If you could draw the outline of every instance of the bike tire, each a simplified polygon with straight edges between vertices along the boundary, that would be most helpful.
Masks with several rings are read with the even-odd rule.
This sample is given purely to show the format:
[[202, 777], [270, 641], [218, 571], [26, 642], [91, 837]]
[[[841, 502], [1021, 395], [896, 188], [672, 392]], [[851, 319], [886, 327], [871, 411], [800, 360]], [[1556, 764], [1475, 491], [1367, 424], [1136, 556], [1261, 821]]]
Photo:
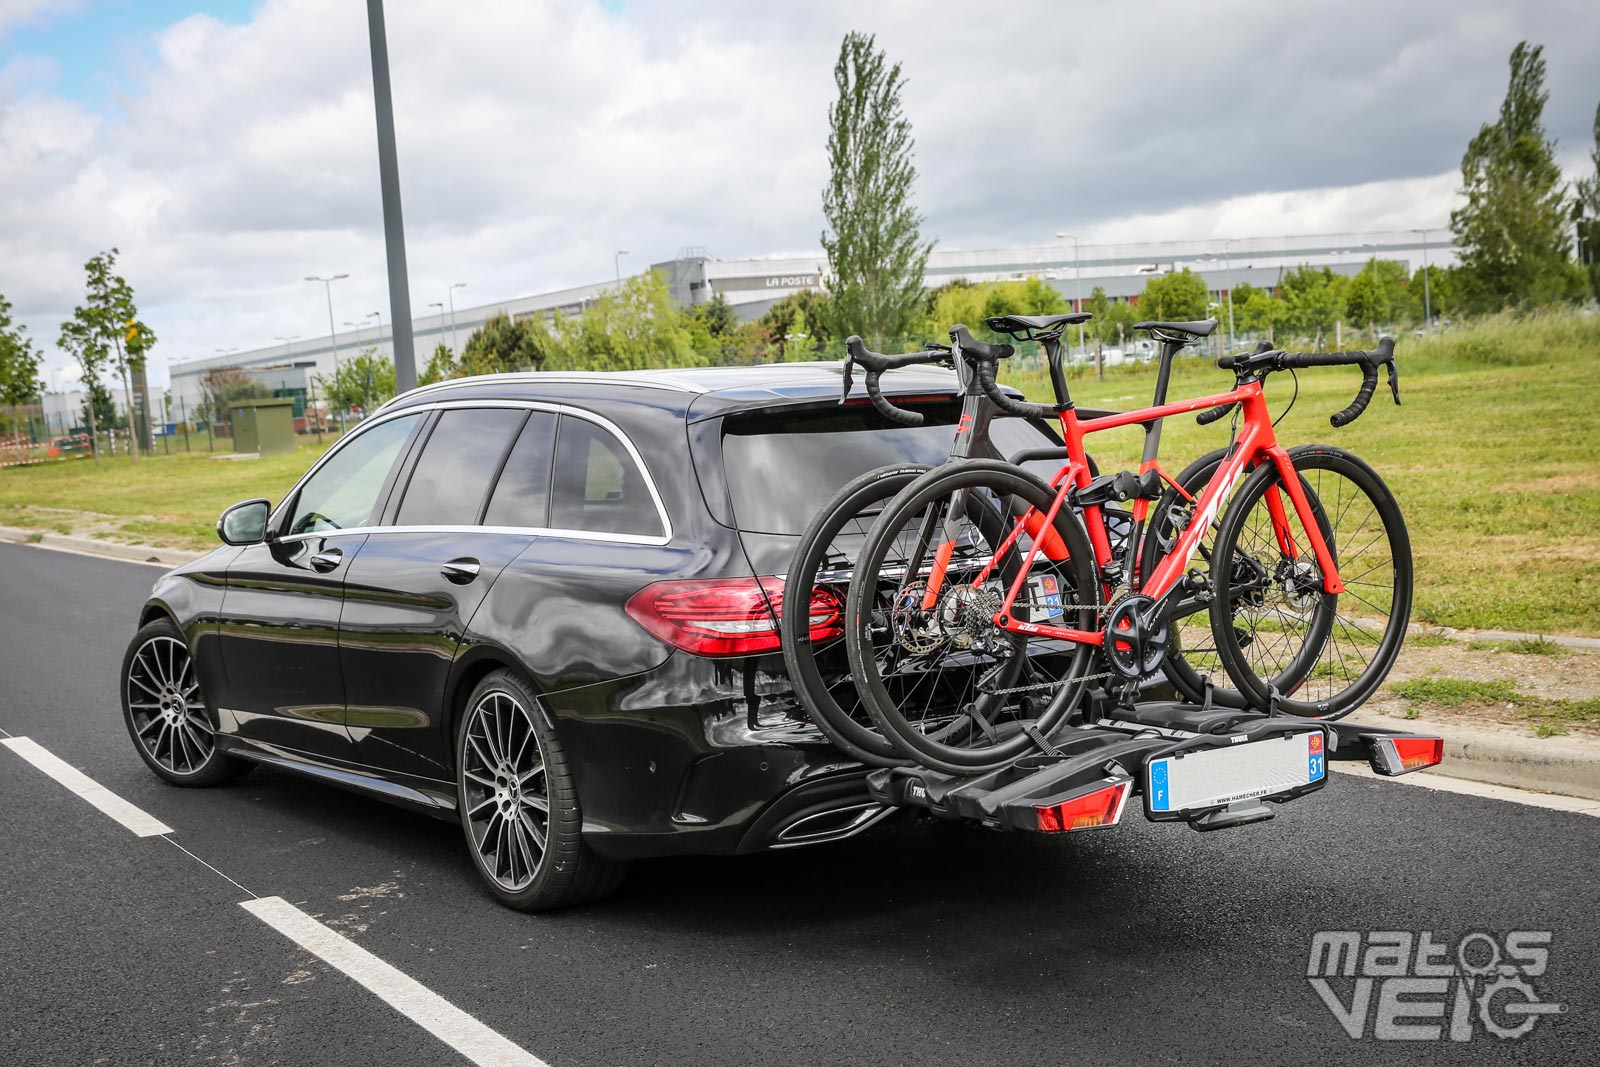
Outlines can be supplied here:
[[[1019, 729], [989, 744], [951, 745], [917, 728], [903, 713], [885, 683], [871, 639], [879, 590], [879, 571], [903, 525], [930, 505], [949, 498], [956, 490], [988, 491], [1001, 500], [1015, 500], [1042, 513], [1048, 510], [1055, 495], [1046, 483], [1027, 472], [1003, 462], [977, 460], [947, 464], [917, 478], [886, 507], [869, 534], [851, 582], [845, 614], [847, 649], [857, 691], [878, 728], [923, 766], [948, 773], [970, 775], [1001, 766], [1037, 748], [1037, 741]], [[1058, 513], [1053, 528], [1065, 544], [1073, 597], [1092, 606], [1078, 609], [1074, 622], [1079, 629], [1094, 628], [1101, 594], [1088, 538], [1076, 513], [1064, 507]], [[1095, 658], [1094, 646], [1079, 643], [1073, 650], [1066, 677], [1043, 710], [1029, 723], [1035, 732], [1046, 735], [1076, 710], [1084, 694], [1089, 663]], [[1012, 680], [1029, 662], [1025, 653], [1028, 637], [1019, 635], [1011, 639], [1021, 647], [1007, 661], [1015, 665]]]
[[[1379, 475], [1356, 455], [1334, 446], [1314, 445], [1293, 449], [1292, 458], [1297, 475], [1312, 488], [1323, 533], [1347, 590], [1342, 594], [1315, 591], [1319, 619], [1325, 606], [1330, 613], [1328, 627], [1310, 626], [1299, 650], [1291, 649], [1298, 680], [1286, 691], [1279, 687], [1275, 711], [1319, 719], [1341, 719], [1370, 698], [1387, 676], [1399, 654], [1410, 618], [1414, 578], [1409, 536], [1397, 501]], [[1277, 467], [1268, 463], [1252, 474], [1235, 494], [1219, 524], [1214, 549], [1212, 623], [1218, 654], [1235, 685], [1261, 709], [1272, 705], [1274, 683], [1263, 677], [1257, 662], [1272, 652], [1248, 653], [1255, 640], [1238, 626], [1228, 605], [1249, 593], [1233, 561], [1245, 559], [1252, 552], [1247, 526], [1268, 489], [1282, 486]], [[1375, 642], [1371, 637], [1373, 622], [1339, 608], [1346, 599], [1382, 617], [1382, 630]], [[1354, 657], [1373, 650], [1352, 675], [1345, 649]], [[1348, 498], [1341, 482], [1335, 494], [1327, 483], [1340, 478], [1352, 488]], [[1362, 555], [1378, 544], [1378, 563]], [[1360, 505], [1362, 496], [1370, 507], [1370, 518]], [[1369, 590], [1366, 595], [1353, 588], [1359, 584]]]

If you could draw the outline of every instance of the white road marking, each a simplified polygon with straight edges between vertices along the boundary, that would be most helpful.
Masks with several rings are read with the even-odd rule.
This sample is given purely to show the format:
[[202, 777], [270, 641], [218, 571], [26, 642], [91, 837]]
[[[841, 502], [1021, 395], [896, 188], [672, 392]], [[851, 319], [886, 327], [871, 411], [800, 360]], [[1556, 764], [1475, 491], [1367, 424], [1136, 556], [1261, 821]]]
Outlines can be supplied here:
[[169, 834], [174, 831], [159, 820], [111, 792], [27, 737], [8, 737], [0, 741], [0, 745], [10, 749], [44, 773], [135, 834], [141, 836], [156, 836]]
[[548, 1067], [542, 1061], [394, 967], [278, 896], [242, 901], [239, 906], [259, 918], [276, 931], [357, 982], [380, 999], [480, 1067]]
[[1498, 800], [1557, 811], [1600, 817], [1600, 800], [1534, 792], [1513, 787], [1480, 782], [1431, 773], [1414, 773], [1395, 778], [1378, 775], [1366, 766], [1353, 763], [1331, 763], [1330, 767], [1343, 773], [1384, 781], [1393, 781], [1426, 789]]
[[157, 562], [110, 555], [67, 547], [30, 542], [12, 542], [0, 537], [0, 543], [8, 543], [21, 544], [27, 547], [81, 556], [87, 558], [140, 565], [168, 570], [181, 565], [177, 563]]

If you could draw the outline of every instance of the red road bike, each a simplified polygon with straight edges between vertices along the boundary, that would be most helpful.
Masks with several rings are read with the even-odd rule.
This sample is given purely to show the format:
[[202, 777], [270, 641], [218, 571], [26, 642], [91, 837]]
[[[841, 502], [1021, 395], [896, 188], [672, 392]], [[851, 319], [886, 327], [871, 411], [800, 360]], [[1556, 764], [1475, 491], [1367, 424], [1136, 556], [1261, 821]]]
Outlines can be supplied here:
[[[1354, 454], [1331, 446], [1284, 447], [1277, 438], [1262, 386], [1272, 373], [1324, 366], [1359, 365], [1364, 379], [1354, 402], [1330, 419], [1335, 428], [1350, 424], [1367, 408], [1385, 367], [1396, 404], [1400, 403], [1392, 340], [1385, 337], [1374, 351], [1302, 354], [1270, 349], [1217, 361], [1236, 376], [1229, 392], [1169, 403], [1166, 398], [1174, 355], [1215, 328], [1211, 321], [1138, 324], [1164, 342], [1152, 407], [1081, 419], [1068, 393], [1059, 329], [1012, 334], [1045, 348], [1056, 402], [1047, 406], [1016, 400], [995, 387], [992, 358], [978, 359], [983, 388], [995, 406], [1019, 416], [1058, 418], [1068, 460], [1048, 483], [1004, 460], [969, 460], [938, 467], [910, 483], [882, 512], [868, 536], [850, 584], [845, 617], [849, 658], [858, 692], [877, 726], [927, 766], [958, 773], [992, 766], [1037, 749], [1055, 751], [1048, 734], [1079, 707], [1091, 681], [1128, 700], [1172, 650], [1175, 625], [1204, 609], [1219, 659], [1230, 680], [1253, 704], [1275, 712], [1337, 719], [1370, 697], [1394, 663], [1409, 619], [1412, 577], [1409, 541], [1398, 505], [1378, 475]], [[1238, 408], [1234, 438], [1198, 495], [1167, 475], [1158, 460], [1162, 421], [1196, 411], [1211, 422]], [[1180, 494], [1179, 514], [1164, 518], [1171, 533], [1166, 551], [1113, 554], [1104, 507], [1131, 500], [1136, 529], [1128, 543], [1141, 546], [1150, 504], [1166, 490]], [[1140, 471], [1093, 476], [1084, 449], [1087, 435], [1136, 424], [1146, 432]], [[1010, 516], [1002, 534], [968, 516], [995, 510]], [[949, 676], [967, 679], [961, 697], [934, 701]], [[951, 337], [985, 356], [988, 348], [958, 326]], [[1209, 571], [1189, 567], [1209, 538]]]

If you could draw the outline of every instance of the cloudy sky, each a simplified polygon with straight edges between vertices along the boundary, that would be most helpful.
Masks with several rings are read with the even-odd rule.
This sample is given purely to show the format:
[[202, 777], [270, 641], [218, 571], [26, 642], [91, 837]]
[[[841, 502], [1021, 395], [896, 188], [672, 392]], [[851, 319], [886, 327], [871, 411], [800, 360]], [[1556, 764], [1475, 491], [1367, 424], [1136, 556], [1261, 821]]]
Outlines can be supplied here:
[[[772, 3], [390, 0], [387, 10], [413, 301], [420, 313], [454, 281], [468, 281], [463, 306], [607, 277], [618, 247], [636, 269], [700, 245], [727, 259], [817, 248], [832, 60], [846, 30], [872, 31], [909, 77], [905, 105], [917, 137], [918, 203], [942, 248], [983, 248], [1044, 241], [1063, 228], [1106, 241], [1245, 236], [1443, 225], [1452, 204], [1462, 147], [1503, 96], [1508, 51], [1522, 38], [1545, 44], [1549, 67], [1547, 125], [1572, 173], [1586, 165], [1600, 84], [1600, 5], [1592, 0], [1292, 3], [867, 3], [839, 0]], [[165, 361], [327, 328], [321, 288], [301, 281], [307, 273], [350, 272], [335, 291], [340, 320], [388, 308], [364, 4], [354, 0], [0, 0], [0, 288], [52, 356], [59, 323], [81, 297], [82, 262], [112, 244], [160, 340], [152, 378], [163, 381]]]

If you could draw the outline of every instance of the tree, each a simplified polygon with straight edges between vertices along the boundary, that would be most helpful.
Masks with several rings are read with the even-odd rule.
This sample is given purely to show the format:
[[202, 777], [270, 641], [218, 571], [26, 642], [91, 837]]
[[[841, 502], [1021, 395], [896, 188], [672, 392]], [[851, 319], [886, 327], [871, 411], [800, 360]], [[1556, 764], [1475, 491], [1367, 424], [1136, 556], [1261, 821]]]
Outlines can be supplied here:
[[58, 348], [72, 356], [79, 366], [80, 378], [88, 392], [84, 413], [90, 436], [92, 458], [98, 463], [97, 429], [99, 425], [111, 425], [110, 420], [95, 417], [103, 412], [98, 402], [100, 395], [105, 390], [99, 381], [111, 358], [110, 350], [98, 330], [92, 328], [92, 315], [83, 306], [77, 306], [72, 318], [62, 324], [57, 342]]
[[419, 380], [419, 385], [430, 385], [455, 377], [458, 372], [458, 366], [453, 353], [447, 345], [440, 343], [435, 348]]
[[1593, 173], [1577, 182], [1573, 215], [1577, 224], [1578, 238], [1578, 260], [1585, 268], [1591, 292], [1595, 298], [1600, 299], [1600, 106], [1597, 106], [1593, 128], [1595, 147], [1591, 154]]
[[221, 367], [207, 372], [200, 378], [200, 387], [203, 399], [196, 416], [207, 419], [212, 426], [231, 421], [231, 406], [238, 400], [265, 397], [269, 391], [243, 370], [235, 367]]
[[1132, 305], [1124, 301], [1114, 301], [1105, 294], [1103, 287], [1095, 286], [1086, 302], [1084, 309], [1095, 316], [1087, 325], [1089, 333], [1104, 344], [1125, 342], [1133, 323], [1142, 317]]
[[314, 380], [334, 408], [343, 411], [358, 409], [368, 414], [377, 406], [396, 395], [397, 389], [395, 368], [393, 362], [379, 354], [375, 347], [368, 347], [340, 364], [332, 376], [317, 375]]
[[1570, 261], [1565, 225], [1566, 186], [1555, 156], [1555, 145], [1545, 134], [1541, 116], [1549, 94], [1543, 89], [1545, 70], [1542, 48], [1523, 41], [1511, 52], [1509, 86], [1496, 123], [1484, 124], [1470, 142], [1462, 160], [1463, 205], [1451, 213], [1451, 226], [1459, 252], [1464, 295], [1475, 310], [1494, 310], [1513, 305], [1534, 306], [1580, 297], [1582, 274]]
[[34, 348], [24, 326], [14, 325], [11, 314], [12, 304], [0, 294], [0, 404], [19, 405], [31, 402], [38, 396], [40, 389], [38, 373], [42, 357]]
[[1283, 315], [1283, 302], [1273, 297], [1269, 289], [1245, 285], [1241, 285], [1233, 291], [1232, 299], [1235, 333], [1248, 336], [1259, 335], [1271, 335]]
[[1325, 336], [1344, 315], [1346, 280], [1326, 266], [1318, 268], [1303, 264], [1294, 271], [1285, 273], [1280, 277], [1280, 288], [1283, 294], [1283, 304], [1279, 321], [1284, 328], [1296, 335], [1313, 339], [1320, 351]]
[[[1405, 316], [1412, 321], [1422, 323], [1430, 311], [1435, 320], [1455, 311], [1455, 271], [1431, 263], [1427, 268], [1418, 267], [1405, 289]], [[1428, 281], [1424, 285], [1424, 273]]]
[[[546, 362], [551, 369], [627, 370], [705, 365], [708, 359], [693, 348], [684, 313], [675, 306], [665, 274], [657, 269], [624, 279], [621, 285], [604, 291], [591, 300], [579, 317], [557, 316], [548, 334], [549, 356]], [[544, 329], [539, 319], [524, 320]]]
[[831, 179], [823, 192], [823, 210], [827, 226], [820, 239], [828, 259], [827, 287], [831, 300], [830, 326], [834, 335], [862, 334], [875, 349], [914, 331], [923, 302], [923, 274], [932, 243], [920, 238], [921, 218], [913, 206], [910, 193], [916, 176], [910, 123], [903, 113], [899, 96], [905, 84], [899, 64], [888, 65], [873, 36], [852, 32], [844, 37], [834, 71], [838, 97], [829, 110], [830, 132], [827, 143]]
[[1168, 321], [1188, 321], [1206, 318], [1209, 295], [1204, 279], [1186, 267], [1180, 271], [1153, 276], [1147, 282], [1138, 304], [1139, 317], [1143, 320]]
[[552, 341], [542, 316], [536, 314], [514, 321], [508, 313], [501, 312], [489, 318], [471, 334], [462, 351], [459, 369], [461, 375], [476, 375], [542, 369], [549, 357]]
[[1402, 264], [1391, 260], [1379, 260], [1374, 257], [1349, 282], [1346, 293], [1346, 318], [1353, 325], [1369, 329], [1396, 321], [1406, 304], [1405, 297], [1409, 279]]
[[[100, 379], [92, 379], [86, 383], [86, 394], [81, 410], [81, 419], [90, 428], [91, 439], [97, 425], [110, 429], [116, 427], [121, 420], [116, 410], [112, 394]], [[97, 451], [97, 444], [93, 450]]]
[[156, 340], [154, 332], [139, 319], [132, 288], [125, 278], [114, 273], [118, 249], [114, 247], [91, 258], [86, 264], [86, 303], [74, 310], [75, 336], [71, 339], [73, 348], [64, 342], [61, 347], [74, 351], [88, 345], [94, 349], [99, 368], [113, 370], [121, 380], [129, 419], [131, 452], [135, 461], [139, 460], [139, 437], [142, 431], [134, 417], [135, 411], [131, 378], [144, 372], [149, 352]]

